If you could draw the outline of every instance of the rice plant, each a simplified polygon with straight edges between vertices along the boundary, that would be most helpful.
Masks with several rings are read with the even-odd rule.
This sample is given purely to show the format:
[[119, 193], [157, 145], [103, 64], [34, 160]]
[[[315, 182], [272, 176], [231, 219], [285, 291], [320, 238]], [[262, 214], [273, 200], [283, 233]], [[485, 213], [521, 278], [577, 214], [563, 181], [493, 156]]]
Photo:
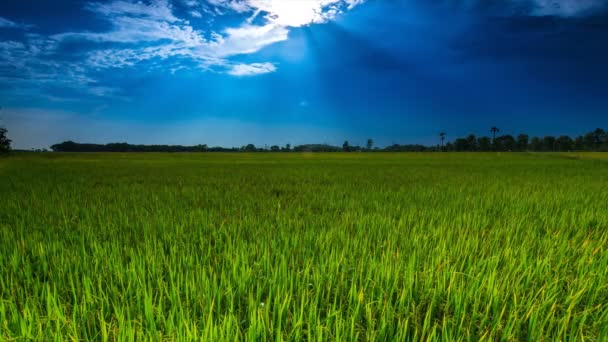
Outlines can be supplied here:
[[601, 154], [378, 154], [208, 154], [18, 154], [0, 161], [0, 340], [127, 340], [376, 341], [399, 340], [474, 341], [517, 340], [540, 341], [564, 340], [597, 341], [608, 340], [608, 160]]

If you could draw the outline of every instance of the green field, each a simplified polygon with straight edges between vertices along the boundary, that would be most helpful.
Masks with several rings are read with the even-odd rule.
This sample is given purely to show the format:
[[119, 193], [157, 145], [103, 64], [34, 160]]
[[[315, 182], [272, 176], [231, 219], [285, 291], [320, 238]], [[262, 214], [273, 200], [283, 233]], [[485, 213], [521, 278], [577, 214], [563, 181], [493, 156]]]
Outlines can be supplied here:
[[195, 340], [218, 341], [249, 340], [332, 340], [551, 341], [555, 340], [608, 341], [608, 158], [602, 154], [385, 154], [377, 153], [323, 154], [47, 154], [17, 154], [0, 160], [0, 340], [77, 340]]

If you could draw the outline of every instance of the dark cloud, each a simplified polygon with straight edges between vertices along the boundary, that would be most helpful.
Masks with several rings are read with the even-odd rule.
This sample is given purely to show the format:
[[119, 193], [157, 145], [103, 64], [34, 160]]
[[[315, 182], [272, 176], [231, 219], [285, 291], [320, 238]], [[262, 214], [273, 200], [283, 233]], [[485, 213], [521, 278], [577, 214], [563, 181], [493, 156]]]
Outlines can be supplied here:
[[493, 18], [477, 21], [465, 32], [456, 39], [450, 42], [450, 46], [459, 58], [463, 61], [472, 62], [481, 60], [514, 63], [531, 66], [540, 72], [544, 72], [551, 76], [566, 75], [580, 79], [586, 76], [589, 82], [598, 83], [599, 79], [607, 75], [608, 69], [604, 61], [608, 60], [608, 46], [605, 41], [608, 30], [608, 14], [599, 16], [569, 18], [555, 17], [539, 17], [525, 16], [502, 18]]
[[442, 8], [448, 11], [458, 11], [465, 10], [480, 14], [494, 16], [546, 16], [569, 17], [578, 17], [594, 15], [608, 11], [608, 3], [603, 0], [432, 0], [426, 1], [426, 5], [437, 8]]

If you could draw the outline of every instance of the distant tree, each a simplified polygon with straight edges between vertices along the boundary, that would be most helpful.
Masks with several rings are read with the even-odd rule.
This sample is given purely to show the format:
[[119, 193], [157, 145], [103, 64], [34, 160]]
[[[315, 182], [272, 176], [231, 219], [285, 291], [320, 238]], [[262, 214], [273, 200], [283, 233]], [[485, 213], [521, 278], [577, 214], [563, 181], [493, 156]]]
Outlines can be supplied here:
[[543, 145], [542, 140], [538, 137], [533, 137], [530, 141], [530, 142], [529, 146], [532, 151], [542, 151], [543, 149]]
[[416, 144], [410, 145], [404, 145], [394, 144], [384, 148], [383, 151], [392, 152], [420, 152], [431, 151], [432, 149], [428, 147], [421, 145]]
[[603, 133], [599, 136], [600, 144], [598, 150], [604, 152], [608, 152], [608, 132], [603, 130], [602, 131]]
[[556, 138], [552, 136], [545, 136], [542, 143], [544, 152], [545, 151], [555, 151], [556, 143]]
[[[530, 138], [527, 134], [519, 134], [516, 139], [510, 135], [497, 136], [498, 128], [492, 126], [492, 138], [486, 136], [478, 137], [472, 134], [446, 143], [446, 132], [439, 133], [441, 141], [441, 149], [437, 145], [427, 146], [417, 144], [403, 145], [395, 144], [382, 148], [374, 147], [373, 139], [368, 139], [365, 147], [350, 145], [348, 141], [344, 141], [342, 147], [325, 144], [312, 144], [300, 145], [293, 147], [288, 143], [283, 148], [277, 145], [258, 149], [253, 143], [237, 148], [209, 147], [205, 145], [188, 146], [174, 145], [134, 145], [126, 143], [93, 144], [68, 141], [51, 146], [52, 150], [58, 152], [236, 152], [240, 151], [249, 152], [283, 151], [310, 152], [356, 152], [378, 150], [393, 152], [458, 151], [567, 151], [575, 150], [608, 151], [608, 132], [598, 128], [574, 139], [565, 135], [556, 138], [552, 136]], [[0, 152], [5, 152], [9, 150], [11, 141], [6, 137], [7, 131], [3, 127], [0, 131]]]
[[494, 139], [493, 148], [494, 151], [506, 151], [506, 149], [503, 145], [503, 142], [500, 136], [499, 136]]
[[599, 149], [600, 145], [603, 143], [606, 138], [606, 133], [603, 129], [599, 128], [596, 128], [593, 132], [594, 137], [596, 145], [596, 148]]
[[298, 145], [293, 147], [293, 151], [296, 152], [338, 152], [343, 150], [339, 147], [333, 146], [325, 144], [308, 144], [304, 145]]
[[574, 141], [568, 136], [563, 135], [563, 136], [558, 137], [555, 143], [555, 150], [560, 151], [570, 151], [573, 149], [574, 145]]
[[466, 151], [470, 151], [469, 141], [467, 139], [463, 138], [457, 138], [454, 142], [454, 147], [455, 151], [461, 152]]
[[11, 142], [12, 142], [7, 136], [7, 129], [3, 127], [0, 127], [0, 154], [7, 153], [11, 150]]
[[478, 150], [477, 141], [477, 139], [475, 135], [473, 134], [471, 134], [466, 137], [467, 145], [467, 150], [470, 151], [474, 151]]
[[477, 144], [480, 151], [490, 151], [492, 148], [492, 143], [490, 138], [486, 136], [485, 136], [477, 138]]
[[594, 133], [592, 132], [587, 132], [583, 137], [583, 141], [585, 150], [591, 151], [595, 150], [596, 146], [596, 137]]
[[496, 134], [500, 131], [498, 127], [493, 126], [490, 130], [493, 136], [493, 142], [497, 141], [496, 140]]
[[581, 151], [582, 151], [585, 149], [585, 145], [583, 136], [577, 136], [574, 141], [574, 150]]
[[193, 147], [194, 151], [199, 152], [206, 152], [208, 150], [208, 146], [205, 144], [200, 144]]
[[66, 141], [59, 144], [55, 144], [51, 146], [51, 149], [56, 152], [229, 152], [237, 151], [240, 149], [215, 147], [210, 148], [205, 144], [193, 146], [171, 145], [134, 145], [126, 143], [93, 144], [82, 143], [78, 143], [71, 141]]
[[499, 150], [504, 151], [512, 151], [516, 149], [516, 142], [512, 135], [504, 135], [497, 138], [497, 146]]
[[526, 151], [528, 150], [529, 140], [529, 136], [526, 134], [519, 134], [517, 137], [517, 149], [520, 151]]

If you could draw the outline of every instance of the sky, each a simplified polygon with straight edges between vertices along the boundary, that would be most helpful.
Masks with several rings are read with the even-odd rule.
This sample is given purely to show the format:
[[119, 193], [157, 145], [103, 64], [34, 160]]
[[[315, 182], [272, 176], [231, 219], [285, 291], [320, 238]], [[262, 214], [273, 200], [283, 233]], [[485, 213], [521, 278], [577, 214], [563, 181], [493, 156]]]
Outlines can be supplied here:
[[490, 135], [489, 128], [496, 125], [504, 134], [578, 135], [598, 127], [608, 128], [608, 0], [99, 0], [1, 0], [0, 13], [0, 125], [7, 128], [15, 149], [43, 148], [67, 140], [96, 143], [116, 142], [224, 146], [320, 143], [362, 145], [371, 137], [379, 146], [410, 143], [437, 144], [439, 132], [448, 132], [448, 140], [468, 134]]

